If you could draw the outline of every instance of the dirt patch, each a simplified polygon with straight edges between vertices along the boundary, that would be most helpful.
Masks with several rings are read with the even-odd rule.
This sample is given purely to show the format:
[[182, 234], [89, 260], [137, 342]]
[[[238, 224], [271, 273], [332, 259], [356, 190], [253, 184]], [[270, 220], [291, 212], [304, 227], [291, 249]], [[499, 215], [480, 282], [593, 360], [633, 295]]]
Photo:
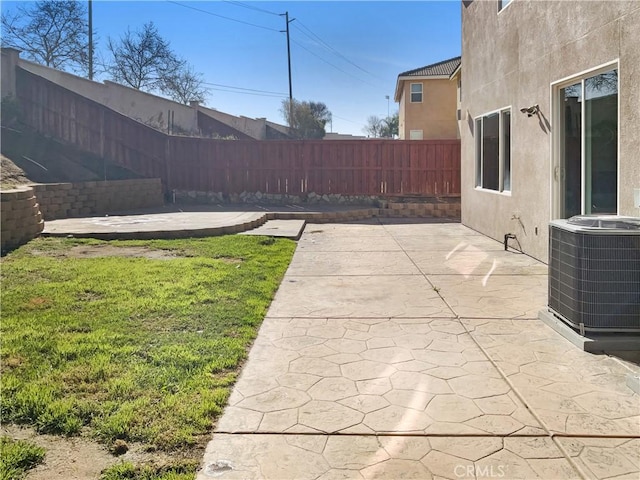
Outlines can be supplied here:
[[8, 158], [0, 154], [0, 170], [1, 174], [0, 179], [0, 187], [3, 189], [11, 189], [21, 185], [23, 185], [31, 183], [30, 179], [26, 176], [25, 172]]
[[[46, 449], [45, 461], [27, 474], [27, 480], [76, 480], [97, 479], [103, 470], [115, 464], [122, 462], [131, 462], [135, 464], [149, 464], [159, 466], [170, 464], [178, 459], [161, 452], [146, 452], [141, 445], [128, 443], [128, 451], [124, 454], [116, 457], [109, 452], [106, 447], [83, 437], [66, 438], [49, 435], [39, 435], [32, 429], [19, 427], [11, 425], [3, 425], [1, 429], [2, 434], [18, 440], [27, 440]], [[190, 452], [201, 456], [204, 451]]]
[[34, 250], [30, 253], [34, 255], [54, 256], [58, 257], [77, 258], [121, 257], [130, 258], [146, 258], [160, 260], [171, 260], [184, 257], [180, 252], [167, 250], [161, 250], [144, 247], [118, 247], [108, 244], [102, 245], [78, 245], [62, 251], [54, 251], [56, 252]]

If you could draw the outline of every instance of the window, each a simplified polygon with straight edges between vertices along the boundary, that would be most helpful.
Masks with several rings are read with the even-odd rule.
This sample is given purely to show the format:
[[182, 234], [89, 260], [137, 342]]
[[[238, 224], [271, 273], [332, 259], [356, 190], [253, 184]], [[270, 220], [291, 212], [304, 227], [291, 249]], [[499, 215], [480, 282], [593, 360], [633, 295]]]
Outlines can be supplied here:
[[511, 146], [510, 129], [510, 107], [478, 117], [475, 122], [476, 174], [476, 187], [496, 191], [511, 191], [511, 161], [510, 156]]
[[423, 85], [420, 83], [411, 83], [410, 88], [411, 97], [410, 99], [411, 103], [421, 103], [422, 101]]
[[590, 73], [564, 83], [557, 88], [554, 100], [556, 107], [555, 111], [558, 119], [556, 133], [558, 141], [554, 173], [555, 178], [559, 183], [555, 203], [560, 218], [566, 218], [580, 214], [617, 214], [618, 180], [618, 70], [609, 66], [597, 73]]
[[423, 140], [423, 130], [410, 130], [410, 140]]
[[499, 12], [505, 8], [510, 4], [512, 0], [498, 0], [498, 12]]

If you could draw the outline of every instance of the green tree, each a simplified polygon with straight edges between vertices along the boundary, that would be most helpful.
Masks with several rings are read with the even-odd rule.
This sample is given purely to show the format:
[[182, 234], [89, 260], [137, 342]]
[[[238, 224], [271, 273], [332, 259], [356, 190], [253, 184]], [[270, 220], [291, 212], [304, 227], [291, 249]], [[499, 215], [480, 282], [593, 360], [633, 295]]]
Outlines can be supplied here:
[[381, 134], [380, 136], [386, 138], [396, 138], [399, 134], [399, 113], [397, 112], [392, 115], [384, 119]]
[[1, 43], [3, 47], [11, 47], [21, 50], [26, 58], [53, 68], [73, 71], [77, 73], [88, 71], [88, 40], [87, 11], [84, 2], [69, 0], [52, 0], [50, 1], [38, 1], [32, 4], [19, 4], [12, 13], [8, 14], [3, 13], [1, 18], [2, 30], [2, 38]]
[[[323, 102], [300, 101], [294, 99], [290, 109], [289, 99], [285, 99], [282, 103], [281, 111], [285, 119], [292, 130], [293, 134], [296, 138], [309, 139], [320, 139], [324, 137], [326, 132], [325, 127], [327, 123], [331, 121], [332, 115], [327, 106]], [[291, 113], [294, 115], [291, 119]]]

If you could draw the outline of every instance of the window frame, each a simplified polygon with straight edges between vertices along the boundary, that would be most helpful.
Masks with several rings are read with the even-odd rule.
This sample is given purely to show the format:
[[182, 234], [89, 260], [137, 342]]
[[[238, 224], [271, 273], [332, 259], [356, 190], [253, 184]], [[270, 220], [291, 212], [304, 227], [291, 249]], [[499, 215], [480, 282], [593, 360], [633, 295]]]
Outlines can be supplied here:
[[[474, 154], [475, 176], [474, 189], [481, 191], [511, 196], [513, 188], [513, 182], [512, 141], [511, 139], [513, 130], [512, 125], [512, 106], [510, 105], [492, 111], [486, 112], [474, 118]], [[498, 189], [483, 187], [484, 161], [483, 135], [484, 133], [484, 118], [493, 115], [498, 115]], [[508, 157], [505, 154], [506, 149], [505, 145], [506, 141], [505, 137], [504, 116], [506, 112], [509, 116], [509, 132]], [[509, 163], [508, 187], [505, 188], [505, 160], [508, 158]]]
[[[423, 129], [414, 129], [409, 131], [409, 140], [424, 140], [424, 133]], [[420, 138], [412, 138], [412, 134], [419, 132], [420, 134]]]
[[[511, 169], [512, 165], [511, 158], [512, 147], [511, 136], [512, 129], [511, 114], [511, 108], [500, 109], [499, 130], [500, 128], [500, 149], [501, 153], [499, 158], [500, 166], [499, 184], [501, 188], [500, 192], [511, 192]], [[509, 136], [508, 149], [505, 149], [505, 142], [506, 138], [505, 136], [504, 117], [506, 113], [508, 113], [509, 121], [509, 128], [508, 132]], [[506, 172], [508, 171], [508, 188], [506, 185]], [[508, 170], [507, 170], [506, 165], [508, 160]]]
[[[551, 195], [551, 204], [550, 219], [563, 219], [561, 200], [562, 188], [560, 184], [563, 178], [562, 166], [561, 141], [562, 136], [561, 132], [560, 111], [562, 103], [559, 96], [562, 89], [577, 82], [584, 86], [585, 80], [615, 68], [618, 73], [618, 81], [617, 86], [618, 90], [617, 121], [618, 128], [617, 137], [617, 187], [616, 210], [619, 215], [621, 202], [620, 191], [621, 137], [620, 133], [621, 117], [621, 62], [619, 57], [605, 63], [592, 67], [550, 82], [550, 103], [552, 107], [552, 126], [550, 143], [552, 155], [552, 159], [550, 163], [549, 180]], [[584, 120], [584, 115], [581, 115], [581, 130], [584, 134], [585, 129]], [[583, 140], [581, 138], [581, 161], [584, 162]], [[584, 192], [581, 192], [581, 209], [584, 209]], [[584, 190], [584, 178], [581, 178], [581, 189]], [[584, 176], [584, 166], [583, 164], [581, 175]]]
[[[410, 83], [409, 93], [410, 95], [410, 103], [422, 103], [423, 101], [423, 96], [424, 92], [423, 83], [421, 82]], [[420, 101], [416, 100], [414, 101], [413, 97], [414, 93], [411, 88], [415, 85], [420, 86], [420, 92], [415, 92], [415, 95], [419, 93], [420, 97]]]

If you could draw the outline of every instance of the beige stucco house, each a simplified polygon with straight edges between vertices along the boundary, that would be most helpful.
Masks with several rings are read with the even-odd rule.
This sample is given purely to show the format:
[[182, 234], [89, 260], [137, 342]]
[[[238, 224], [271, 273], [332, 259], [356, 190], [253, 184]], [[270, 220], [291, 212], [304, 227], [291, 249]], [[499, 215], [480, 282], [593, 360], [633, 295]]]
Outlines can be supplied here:
[[460, 65], [461, 57], [457, 57], [405, 72], [398, 75], [394, 99], [399, 103], [399, 139], [423, 140], [432, 139], [452, 139], [459, 138], [458, 126], [456, 118], [457, 100], [457, 85], [450, 77]]
[[513, 233], [524, 252], [548, 262], [548, 224], [550, 220], [591, 213], [640, 216], [640, 14], [640, 1], [618, 1], [464, 0], [462, 4], [461, 133], [462, 175], [462, 223], [498, 240], [508, 233]]

